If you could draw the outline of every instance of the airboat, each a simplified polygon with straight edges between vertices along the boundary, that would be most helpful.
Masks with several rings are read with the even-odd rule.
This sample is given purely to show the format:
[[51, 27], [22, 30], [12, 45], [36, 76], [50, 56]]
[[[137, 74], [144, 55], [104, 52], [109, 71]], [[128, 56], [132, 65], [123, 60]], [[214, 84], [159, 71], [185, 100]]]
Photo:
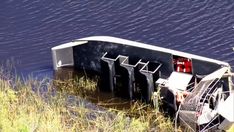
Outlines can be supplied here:
[[75, 40], [71, 42], [59, 45], [52, 48], [53, 66], [55, 70], [65, 67], [73, 67], [78, 70], [80, 69], [92, 72], [100, 76], [100, 90], [113, 93], [114, 94], [130, 100], [140, 100], [157, 105], [158, 98], [163, 101], [163, 107], [172, 112], [175, 118], [175, 127], [179, 124], [188, 128], [193, 131], [202, 131], [227, 130], [234, 126], [234, 95], [231, 68], [229, 64], [225, 62], [213, 59], [191, 54], [169, 49], [114, 37], [106, 36], [94, 36]]

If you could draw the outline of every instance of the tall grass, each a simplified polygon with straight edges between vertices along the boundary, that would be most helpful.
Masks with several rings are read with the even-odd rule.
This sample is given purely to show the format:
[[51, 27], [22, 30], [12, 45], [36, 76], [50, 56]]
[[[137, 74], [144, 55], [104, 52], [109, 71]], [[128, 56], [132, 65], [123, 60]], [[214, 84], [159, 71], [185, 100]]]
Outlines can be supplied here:
[[[79, 78], [75, 80], [73, 79], [64, 81], [60, 80], [54, 80], [52, 83], [46, 79], [39, 81], [33, 79], [29, 79], [22, 82], [18, 79], [13, 79], [3, 74], [6, 74], [2, 72], [0, 74], [0, 131], [20, 131], [24, 132], [33, 131], [95, 131], [101, 131], [110, 132], [114, 131], [118, 132], [121, 131], [174, 131], [173, 125], [170, 119], [166, 118], [159, 112], [152, 109], [148, 105], [137, 102], [133, 103], [129, 109], [118, 110], [114, 108], [90, 107], [86, 101], [76, 96], [72, 96], [64, 91], [70, 90], [74, 93], [79, 93], [84, 96], [89, 92], [94, 91], [97, 85], [95, 79]], [[54, 86], [55, 85], [62, 90], [56, 90]]]

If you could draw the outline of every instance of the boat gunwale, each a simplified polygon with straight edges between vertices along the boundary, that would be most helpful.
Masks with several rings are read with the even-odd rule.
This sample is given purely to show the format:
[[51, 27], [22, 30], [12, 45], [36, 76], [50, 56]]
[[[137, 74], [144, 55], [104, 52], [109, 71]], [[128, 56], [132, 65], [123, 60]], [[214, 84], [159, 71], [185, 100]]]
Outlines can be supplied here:
[[51, 48], [52, 51], [61, 50], [61, 49], [70, 48], [81, 45], [86, 44], [90, 41], [95, 41], [106, 42], [123, 45], [131, 46], [155, 51], [160, 52], [168, 53], [172, 55], [184, 57], [191, 59], [195, 59], [203, 61], [215, 63], [223, 66], [230, 67], [229, 63], [222, 61], [210, 58], [197, 55], [180, 51], [175, 50], [167, 48], [160, 47], [153, 45], [143, 43], [119, 38], [107, 36], [90, 36], [92, 37], [87, 37], [75, 40], [72, 42], [65, 43]]

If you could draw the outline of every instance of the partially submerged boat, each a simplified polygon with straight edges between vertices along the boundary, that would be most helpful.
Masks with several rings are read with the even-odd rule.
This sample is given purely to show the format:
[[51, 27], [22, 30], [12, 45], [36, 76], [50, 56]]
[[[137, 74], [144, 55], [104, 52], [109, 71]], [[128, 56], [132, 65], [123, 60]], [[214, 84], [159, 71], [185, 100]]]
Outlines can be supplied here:
[[[231, 68], [229, 64], [225, 62], [182, 52], [146, 44], [118, 38], [105, 36], [96, 36], [79, 39], [65, 44], [63, 44], [52, 48], [53, 65], [55, 70], [64, 67], [71, 66], [79, 70], [90, 71], [100, 75], [100, 89], [104, 91], [108, 91], [118, 96], [132, 100], [138, 99], [148, 103], [155, 102], [157, 106], [158, 96], [163, 101], [164, 107], [168, 108], [173, 111], [180, 122], [195, 131], [203, 131], [216, 129], [227, 130], [234, 121], [233, 116], [234, 100], [233, 85], [231, 81]], [[157, 98], [153, 98], [156, 94]], [[232, 115], [231, 119], [228, 115]]]

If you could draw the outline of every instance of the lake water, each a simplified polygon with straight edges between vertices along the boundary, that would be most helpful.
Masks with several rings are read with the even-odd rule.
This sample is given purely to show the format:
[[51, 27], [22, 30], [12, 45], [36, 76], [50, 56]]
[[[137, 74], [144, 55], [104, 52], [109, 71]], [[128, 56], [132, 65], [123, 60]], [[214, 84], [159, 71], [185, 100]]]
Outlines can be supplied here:
[[31, 73], [35, 75], [50, 75], [53, 71], [51, 53], [51, 47], [79, 38], [96, 35], [105, 35], [118, 37], [155, 45], [168, 48], [187, 52], [229, 62], [234, 69], [234, 52], [231, 47], [234, 47], [234, 2], [221, 0], [211, 1], [206, 0], [202, 1], [196, 0], [156, 0], [158, 1], [150, 0], [141, 1], [139, 0], [101, 0], [97, 1], [91, 0], [81, 0], [77, 1], [67, 0], [22, 0], [18, 1], [14, 0], [4, 0], [0, 2], [0, 57], [1, 63], [5, 64], [7, 60], [14, 62], [19, 73], [26, 74]]

